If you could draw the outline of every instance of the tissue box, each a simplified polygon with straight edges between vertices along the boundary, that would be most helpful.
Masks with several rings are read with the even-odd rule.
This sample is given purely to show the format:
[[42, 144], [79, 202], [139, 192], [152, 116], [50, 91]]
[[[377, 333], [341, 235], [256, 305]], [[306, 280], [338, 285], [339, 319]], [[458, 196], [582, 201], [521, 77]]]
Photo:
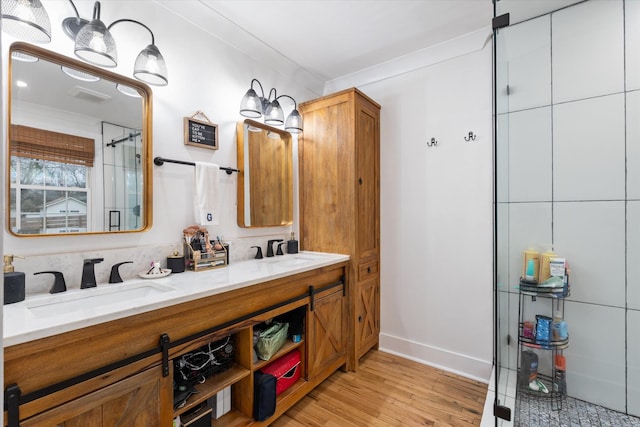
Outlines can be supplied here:
[[270, 374], [276, 377], [276, 395], [279, 395], [286, 390], [300, 378], [300, 367], [301, 355], [299, 350], [295, 349], [261, 369], [262, 373]]

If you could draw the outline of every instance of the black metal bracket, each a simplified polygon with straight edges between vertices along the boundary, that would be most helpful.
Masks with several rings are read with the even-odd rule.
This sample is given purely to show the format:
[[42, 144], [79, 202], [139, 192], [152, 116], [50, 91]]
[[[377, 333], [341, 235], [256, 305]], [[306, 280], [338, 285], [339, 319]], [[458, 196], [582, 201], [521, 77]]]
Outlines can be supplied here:
[[11, 383], [5, 390], [5, 404], [7, 409], [8, 427], [17, 427], [20, 425], [19, 404], [20, 406], [21, 391], [17, 384]]
[[160, 338], [160, 347], [162, 354], [162, 367], [163, 377], [168, 377], [170, 372], [169, 367], [169, 355], [170, 339], [167, 334], [162, 334]]
[[501, 419], [508, 421], [511, 421], [511, 409], [507, 407], [499, 405], [500, 404], [494, 404], [494, 416]]
[[313, 312], [314, 310], [315, 289], [314, 286], [309, 286], [310, 307], [310, 311]]
[[493, 18], [492, 21], [492, 29], [494, 30], [506, 27], [510, 25], [510, 15], [511, 14], [507, 13]]
[[111, 142], [106, 144], [107, 147], [116, 147], [116, 144], [121, 143], [125, 141], [129, 141], [141, 135], [141, 131], [137, 133], [131, 133], [126, 137], [121, 138], [116, 140], [117, 139], [112, 139], [112, 141]]

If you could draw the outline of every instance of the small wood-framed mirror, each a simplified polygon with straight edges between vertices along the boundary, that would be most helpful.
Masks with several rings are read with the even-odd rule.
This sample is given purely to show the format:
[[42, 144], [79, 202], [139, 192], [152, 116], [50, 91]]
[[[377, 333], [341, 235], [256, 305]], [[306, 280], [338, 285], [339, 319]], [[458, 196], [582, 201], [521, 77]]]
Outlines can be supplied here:
[[292, 225], [293, 221], [293, 190], [292, 139], [290, 133], [248, 119], [237, 124], [238, 186], [238, 199], [237, 222], [240, 227], [263, 227]]
[[146, 231], [152, 222], [152, 174], [151, 149], [152, 135], [151, 90], [143, 83], [26, 43], [18, 42], [10, 46], [8, 102], [7, 177], [8, 231], [17, 236], [43, 236]]

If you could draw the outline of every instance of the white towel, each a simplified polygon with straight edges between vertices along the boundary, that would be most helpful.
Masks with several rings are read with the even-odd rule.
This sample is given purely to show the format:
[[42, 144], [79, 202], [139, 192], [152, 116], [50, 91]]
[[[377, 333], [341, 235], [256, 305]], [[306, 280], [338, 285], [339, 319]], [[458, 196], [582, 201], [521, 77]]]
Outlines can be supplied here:
[[218, 183], [219, 165], [201, 162], [195, 162], [195, 176], [194, 185], [195, 189], [194, 202], [195, 220], [197, 224], [204, 225], [215, 225], [219, 224], [218, 200]]

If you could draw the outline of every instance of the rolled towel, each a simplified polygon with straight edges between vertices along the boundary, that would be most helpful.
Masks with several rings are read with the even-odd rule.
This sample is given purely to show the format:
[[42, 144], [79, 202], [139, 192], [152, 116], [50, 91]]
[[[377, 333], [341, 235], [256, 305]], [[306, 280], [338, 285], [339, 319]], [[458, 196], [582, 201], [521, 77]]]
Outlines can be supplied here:
[[195, 162], [194, 187], [195, 187], [194, 200], [195, 221], [201, 225], [217, 225], [219, 222], [218, 201], [219, 165], [202, 162]]

